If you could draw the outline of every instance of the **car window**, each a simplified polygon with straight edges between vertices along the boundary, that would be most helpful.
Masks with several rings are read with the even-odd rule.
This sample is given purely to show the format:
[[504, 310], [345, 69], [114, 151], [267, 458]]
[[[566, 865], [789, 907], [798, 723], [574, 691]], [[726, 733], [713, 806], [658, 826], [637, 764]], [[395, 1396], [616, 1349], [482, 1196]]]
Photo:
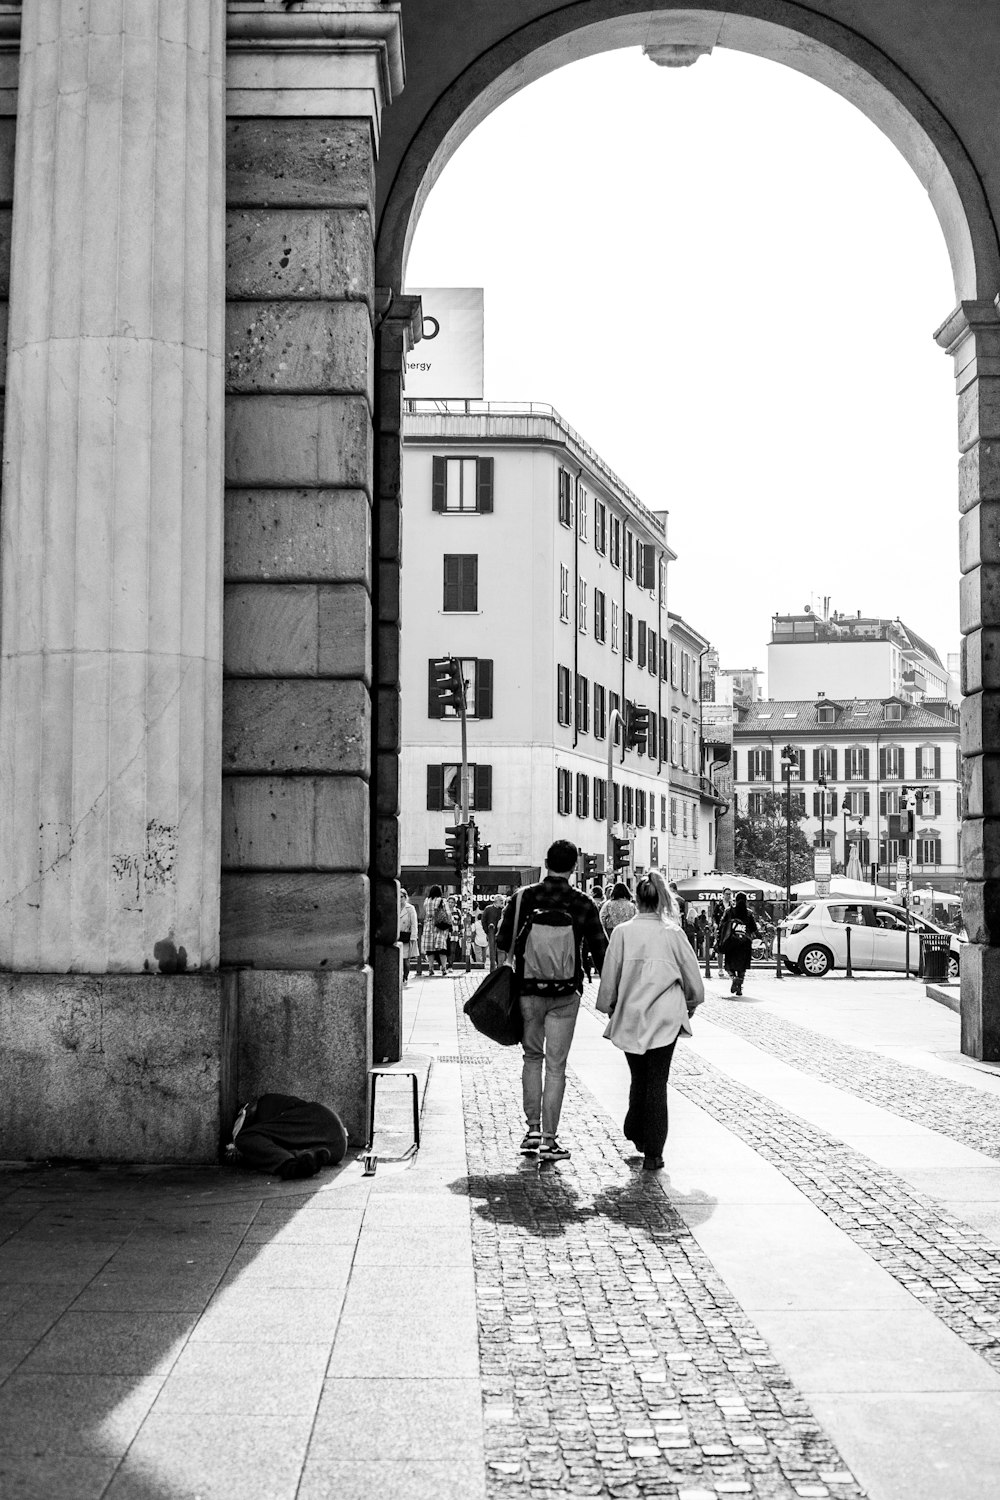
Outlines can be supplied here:
[[874, 925], [878, 928], [890, 931], [897, 931], [906, 930], [906, 915], [897, 909], [886, 907], [876, 907], [874, 911]]
[[808, 917], [813, 910], [813, 903], [802, 903], [789, 912], [789, 919], [803, 920]]
[[851, 904], [832, 904], [827, 909], [829, 920], [833, 922], [855, 926], [866, 925], [863, 913], [863, 907], [857, 903]]

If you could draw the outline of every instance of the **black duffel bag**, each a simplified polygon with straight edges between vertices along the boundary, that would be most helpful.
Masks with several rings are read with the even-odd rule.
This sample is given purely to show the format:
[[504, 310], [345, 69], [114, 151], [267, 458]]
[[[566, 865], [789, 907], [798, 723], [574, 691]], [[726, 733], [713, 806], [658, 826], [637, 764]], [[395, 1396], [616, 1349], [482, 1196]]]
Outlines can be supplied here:
[[485, 977], [462, 1008], [476, 1030], [502, 1046], [518, 1045], [523, 1040], [523, 1020], [520, 1007], [518, 982], [513, 968], [505, 963]]

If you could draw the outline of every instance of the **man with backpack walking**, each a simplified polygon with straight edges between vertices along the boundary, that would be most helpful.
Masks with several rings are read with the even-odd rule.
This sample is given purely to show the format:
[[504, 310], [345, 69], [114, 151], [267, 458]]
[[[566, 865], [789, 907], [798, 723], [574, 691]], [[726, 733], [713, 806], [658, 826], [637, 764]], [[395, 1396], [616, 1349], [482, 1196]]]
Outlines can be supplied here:
[[556, 840], [546, 853], [546, 878], [509, 898], [497, 934], [497, 949], [513, 955], [524, 1025], [522, 1088], [527, 1131], [520, 1147], [522, 1154], [538, 1153], [539, 1160], [564, 1160], [571, 1153], [559, 1143], [557, 1133], [565, 1085], [566, 1064], [579, 1010], [585, 959], [600, 972], [608, 944], [595, 904], [586, 893], [572, 886], [569, 877], [577, 866], [578, 850], [569, 840]]

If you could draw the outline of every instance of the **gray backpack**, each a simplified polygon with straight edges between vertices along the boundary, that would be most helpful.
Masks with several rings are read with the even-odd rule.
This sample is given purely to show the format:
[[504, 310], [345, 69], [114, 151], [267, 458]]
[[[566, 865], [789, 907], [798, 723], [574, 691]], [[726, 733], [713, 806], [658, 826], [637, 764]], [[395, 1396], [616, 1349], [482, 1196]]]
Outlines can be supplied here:
[[521, 927], [514, 945], [518, 978], [524, 991], [546, 997], [558, 997], [572, 994], [580, 988], [581, 974], [578, 943], [571, 913], [560, 909], [534, 909]]

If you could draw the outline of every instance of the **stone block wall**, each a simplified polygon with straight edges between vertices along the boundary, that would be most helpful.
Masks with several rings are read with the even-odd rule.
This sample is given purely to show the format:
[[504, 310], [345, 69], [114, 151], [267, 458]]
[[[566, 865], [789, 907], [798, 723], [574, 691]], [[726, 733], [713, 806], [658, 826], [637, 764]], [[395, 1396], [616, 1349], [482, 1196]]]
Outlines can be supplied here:
[[362, 1129], [364, 1088], [371, 1044], [370, 893], [370, 783], [372, 759], [372, 550], [374, 356], [373, 147], [369, 120], [241, 116], [227, 122], [227, 346], [222, 898], [221, 962], [242, 971], [239, 985], [237, 1090], [242, 1097], [270, 1088], [307, 1093], [341, 1110], [355, 1139]]

